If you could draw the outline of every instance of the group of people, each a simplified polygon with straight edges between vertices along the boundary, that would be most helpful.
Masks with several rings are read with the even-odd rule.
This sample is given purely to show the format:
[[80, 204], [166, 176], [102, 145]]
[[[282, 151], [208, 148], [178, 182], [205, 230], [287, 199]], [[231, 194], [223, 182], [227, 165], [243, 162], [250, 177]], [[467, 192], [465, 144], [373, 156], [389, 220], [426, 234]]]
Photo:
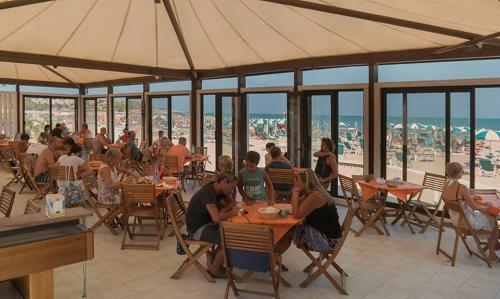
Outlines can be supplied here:
[[[298, 247], [311, 250], [326, 251], [332, 250], [341, 237], [342, 233], [337, 210], [332, 197], [326, 190], [318, 177], [312, 170], [306, 169], [296, 174], [293, 185], [277, 186], [273, 185], [266, 171], [271, 168], [292, 169], [291, 164], [278, 147], [274, 146], [269, 149], [270, 158], [265, 169], [258, 167], [260, 159], [259, 153], [252, 151], [247, 152], [245, 159], [245, 167], [236, 175], [233, 171], [234, 164], [230, 156], [222, 156], [218, 158], [218, 170], [212, 180], [205, 185], [192, 197], [188, 207], [186, 216], [188, 232], [191, 238], [220, 245], [221, 240], [218, 225], [222, 221], [226, 220], [242, 210], [236, 200], [237, 190], [241, 197], [244, 205], [264, 201], [273, 202], [275, 197], [273, 188], [282, 189], [291, 188], [292, 190], [289, 200], [292, 206], [292, 216], [301, 219], [305, 219], [304, 224], [288, 232], [275, 246], [274, 251], [279, 254], [283, 254], [289, 247], [293, 241]], [[223, 266], [223, 253], [219, 245], [215, 250], [207, 253], [207, 268], [213, 277], [225, 277]]]
[[93, 138], [93, 133], [89, 129], [87, 124], [83, 123], [80, 130], [71, 134], [70, 133], [68, 128], [64, 122], [56, 123], [55, 127], [52, 130], [50, 125], [45, 125], [44, 129], [39, 135], [37, 140], [39, 144], [47, 145], [55, 138], [68, 138], [70, 137], [76, 140], [77, 137], [84, 138]]

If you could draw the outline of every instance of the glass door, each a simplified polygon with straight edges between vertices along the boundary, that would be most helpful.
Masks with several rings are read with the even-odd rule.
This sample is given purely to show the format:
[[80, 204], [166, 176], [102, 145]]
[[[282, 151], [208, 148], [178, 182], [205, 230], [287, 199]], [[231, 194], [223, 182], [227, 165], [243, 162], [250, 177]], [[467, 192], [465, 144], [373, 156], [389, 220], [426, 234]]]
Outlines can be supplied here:
[[123, 132], [123, 129], [127, 128], [130, 131], [136, 131], [136, 138], [139, 144], [143, 141], [143, 118], [142, 97], [113, 97], [113, 139], [116, 141]]
[[234, 110], [237, 97], [233, 95], [219, 94], [208, 94], [203, 95], [202, 114], [202, 145], [206, 147], [209, 157], [209, 162], [205, 168], [209, 171], [215, 171], [217, 168], [217, 157], [223, 155], [227, 155], [235, 159], [235, 115]]

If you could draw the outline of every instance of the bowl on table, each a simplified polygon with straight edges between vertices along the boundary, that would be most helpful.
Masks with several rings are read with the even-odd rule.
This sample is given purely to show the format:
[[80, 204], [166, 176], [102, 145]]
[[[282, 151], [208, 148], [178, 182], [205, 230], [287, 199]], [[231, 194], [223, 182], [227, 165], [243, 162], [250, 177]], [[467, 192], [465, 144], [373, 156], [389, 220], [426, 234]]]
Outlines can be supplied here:
[[280, 209], [272, 207], [261, 207], [263, 208], [259, 208], [258, 211], [259, 214], [262, 219], [275, 219], [279, 216], [280, 210]]

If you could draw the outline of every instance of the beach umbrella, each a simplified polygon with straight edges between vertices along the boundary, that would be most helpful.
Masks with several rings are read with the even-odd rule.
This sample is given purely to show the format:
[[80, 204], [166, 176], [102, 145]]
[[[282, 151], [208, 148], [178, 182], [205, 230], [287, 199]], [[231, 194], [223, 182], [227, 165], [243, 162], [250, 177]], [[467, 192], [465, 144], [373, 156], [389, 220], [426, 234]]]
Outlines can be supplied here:
[[412, 123], [409, 128], [413, 130], [419, 130], [420, 128], [418, 124], [414, 123]]
[[343, 126], [346, 127], [349, 125], [343, 122], [341, 122], [340, 121], [339, 126]]
[[403, 125], [401, 124], [397, 124], [393, 126], [395, 127], [393, 128], [398, 129], [403, 129]]
[[492, 130], [484, 130], [486, 131], [481, 131], [477, 133], [476, 133], [475, 137], [477, 140], [494, 141], [500, 141], [500, 137], [498, 133]]

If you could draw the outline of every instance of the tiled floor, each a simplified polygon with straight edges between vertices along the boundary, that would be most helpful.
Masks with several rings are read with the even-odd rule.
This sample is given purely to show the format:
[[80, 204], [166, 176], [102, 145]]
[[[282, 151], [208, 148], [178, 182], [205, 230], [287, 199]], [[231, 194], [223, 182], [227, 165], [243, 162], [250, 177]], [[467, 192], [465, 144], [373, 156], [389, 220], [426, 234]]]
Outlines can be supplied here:
[[[351, 298], [368, 298], [372, 299], [393, 298], [500, 298], [500, 264], [495, 264], [491, 270], [480, 260], [468, 256], [463, 245], [460, 245], [457, 267], [452, 268], [444, 256], [435, 254], [437, 233], [435, 229], [430, 229], [424, 234], [411, 235], [405, 228], [398, 225], [390, 227], [391, 237], [380, 236], [371, 231], [358, 238], [350, 235], [337, 261], [349, 275], [346, 281], [346, 288]], [[169, 278], [184, 258], [177, 255], [175, 238], [167, 237], [163, 240], [160, 251], [120, 250], [121, 236], [111, 235], [107, 229], [100, 227], [95, 234], [95, 259], [88, 263], [88, 299], [101, 298], [105, 299], [132, 298], [145, 299], [156, 298], [181, 299], [194, 298], [223, 298], [226, 280], [218, 280], [214, 283], [209, 283], [193, 268], [189, 270], [177, 281]], [[305, 277], [301, 270], [307, 265], [307, 259], [303, 253], [292, 246], [286, 253], [283, 260], [290, 270], [281, 274], [292, 283], [292, 288], [281, 288], [281, 298], [301, 298], [320, 299], [347, 298], [338, 293], [325, 278], [319, 278], [305, 290], [297, 286]], [[81, 298], [82, 289], [82, 264], [75, 264], [55, 270], [56, 299]], [[26, 201], [33, 194], [27, 193], [17, 196], [12, 215], [22, 214]], [[5, 284], [0, 284], [0, 298], [17, 298], [8, 291]], [[250, 281], [246, 286], [262, 289], [271, 286]], [[451, 248], [450, 234], [445, 234], [445, 246]], [[6, 182], [6, 174], [0, 171], [0, 186]], [[239, 298], [253, 298], [256, 296], [240, 295]], [[343, 215], [346, 209], [339, 208]], [[92, 223], [96, 220], [91, 218], [88, 223]], [[360, 226], [355, 220], [353, 226]], [[18, 186], [12, 188], [18, 190]]]

